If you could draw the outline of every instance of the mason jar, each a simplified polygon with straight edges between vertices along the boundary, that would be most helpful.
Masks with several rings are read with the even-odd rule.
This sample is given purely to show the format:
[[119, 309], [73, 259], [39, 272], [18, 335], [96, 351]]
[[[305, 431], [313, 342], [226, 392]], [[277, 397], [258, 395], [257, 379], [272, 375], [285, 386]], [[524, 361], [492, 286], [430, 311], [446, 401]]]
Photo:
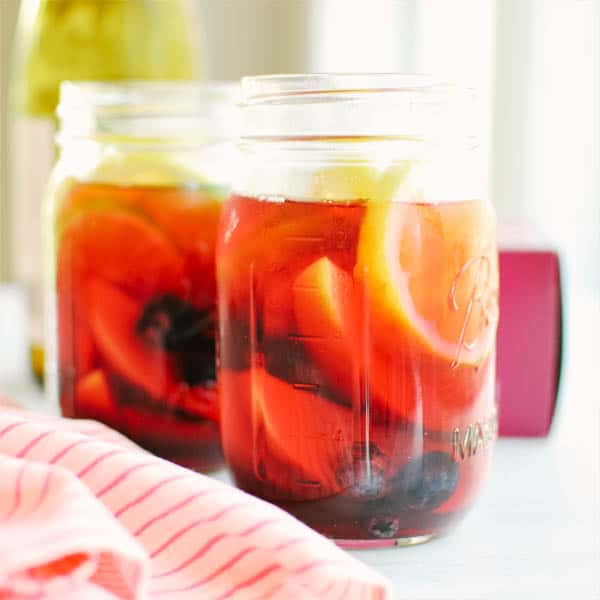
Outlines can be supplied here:
[[216, 315], [215, 244], [222, 203], [228, 192], [237, 157], [233, 141], [237, 133], [236, 85], [157, 82], [121, 84], [103, 83], [64, 83], [58, 108], [60, 157], [52, 175], [45, 216], [46, 232], [48, 392], [52, 402], [59, 403], [64, 416], [102, 420], [152, 452], [203, 472], [220, 466], [219, 421], [215, 371]]
[[239, 487], [277, 504], [342, 545], [369, 546], [418, 543], [448, 530], [467, 512], [485, 475], [496, 431], [495, 380], [495, 337], [497, 320], [498, 270], [494, 213], [486, 194], [486, 170], [477, 133], [476, 103], [469, 92], [411, 75], [345, 75], [253, 76], [242, 81], [241, 167], [235, 173], [232, 194], [223, 208], [217, 251], [219, 327], [219, 380], [223, 453]]

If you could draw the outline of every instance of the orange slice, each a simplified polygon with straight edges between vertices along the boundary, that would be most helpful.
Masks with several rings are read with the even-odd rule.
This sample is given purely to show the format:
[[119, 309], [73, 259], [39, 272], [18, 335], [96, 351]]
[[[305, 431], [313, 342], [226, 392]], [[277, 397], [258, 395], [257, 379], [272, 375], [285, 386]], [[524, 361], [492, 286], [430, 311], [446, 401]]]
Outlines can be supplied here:
[[353, 277], [323, 257], [304, 270], [294, 284], [294, 302], [299, 338], [320, 370], [326, 375], [332, 390], [339, 391], [345, 402], [354, 406], [369, 397], [371, 417], [378, 423], [400, 418], [437, 430], [447, 430], [466, 425], [473, 418], [486, 417], [493, 402], [493, 393], [482, 394], [481, 390], [493, 369], [493, 338], [496, 321], [497, 266], [494, 248], [493, 221], [487, 207], [478, 203], [464, 203], [439, 207], [411, 204], [372, 202], [362, 226], [357, 265]]
[[133, 214], [122, 212], [91, 212], [72, 221], [65, 229], [60, 240], [59, 255], [60, 269], [76, 274], [102, 278], [146, 299], [158, 293], [172, 292], [183, 295], [187, 292], [183, 258], [173, 244], [157, 228]]
[[164, 350], [145, 345], [136, 334], [136, 323], [142, 313], [143, 304], [133, 298], [116, 287], [100, 279], [93, 279], [87, 283], [88, 314], [90, 327], [99, 350], [103, 358], [113, 370], [132, 384], [144, 390], [155, 400], [167, 399], [175, 389], [177, 383], [174, 366], [170, 358]]
[[[135, 219], [144, 226], [160, 233], [173, 250], [180, 250], [189, 286], [189, 301], [201, 309], [214, 305], [216, 294], [215, 269], [215, 249], [218, 226], [222, 203], [216, 189], [202, 190], [193, 190], [173, 188], [162, 188], [124, 187], [99, 184], [78, 184], [73, 187], [63, 203], [59, 213], [57, 231], [59, 237], [68, 225], [93, 213], [125, 214], [125, 219]], [[132, 241], [140, 237], [134, 234]]]
[[368, 355], [364, 365], [374, 404], [382, 414], [396, 414], [430, 429], [445, 430], [465, 426], [470, 418], [487, 416], [478, 412], [478, 406], [489, 406], [493, 398], [480, 399], [480, 391], [493, 365], [493, 343], [497, 320], [498, 271], [492, 210], [484, 203], [470, 202], [437, 205], [402, 203], [374, 203], [369, 207], [361, 231], [355, 277], [362, 289], [361, 319], [368, 324]]
[[355, 277], [365, 288], [366, 305], [375, 344], [402, 354], [420, 352], [431, 354], [455, 365], [478, 365], [489, 353], [492, 347], [497, 317], [498, 273], [493, 214], [489, 206], [482, 202], [465, 202], [437, 205], [416, 204], [409, 202], [373, 203], [368, 209], [361, 229]]

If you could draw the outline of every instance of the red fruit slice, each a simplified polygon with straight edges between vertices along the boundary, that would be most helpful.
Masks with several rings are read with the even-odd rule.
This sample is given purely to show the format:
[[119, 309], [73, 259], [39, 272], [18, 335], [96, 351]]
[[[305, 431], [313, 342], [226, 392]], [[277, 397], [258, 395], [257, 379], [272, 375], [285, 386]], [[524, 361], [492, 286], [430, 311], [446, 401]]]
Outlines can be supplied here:
[[315, 499], [331, 495], [343, 489], [344, 474], [352, 465], [351, 411], [305, 391], [298, 390], [258, 369], [251, 372], [221, 371], [220, 385], [224, 451], [236, 474], [241, 473], [242, 478], [260, 480], [262, 494], [281, 499]]
[[196, 386], [189, 389], [185, 384], [181, 384], [180, 387], [170, 400], [178, 409], [187, 413], [192, 416], [199, 417], [218, 423], [220, 419], [219, 410], [218, 395], [216, 387], [202, 386]]
[[320, 497], [331, 495], [340, 492], [348, 482], [352, 467], [353, 424], [351, 411], [326, 399], [288, 384], [259, 370], [255, 370], [252, 385], [253, 402], [256, 409], [256, 416], [264, 427], [265, 439], [265, 452], [273, 452], [288, 466], [290, 479], [295, 479], [295, 487], [303, 491], [302, 496], [315, 494]]
[[497, 427], [495, 423], [496, 411], [493, 405], [493, 390], [496, 384], [493, 367], [487, 371], [480, 389], [475, 393], [470, 413], [466, 418], [452, 415], [448, 422], [456, 424], [456, 429], [447, 428], [442, 432], [428, 432], [421, 438], [422, 446], [413, 456], [414, 457], [433, 452], [442, 452], [448, 454], [461, 470], [458, 482], [450, 498], [433, 511], [438, 514], [451, 513], [455, 511], [464, 511], [476, 497], [488, 471], [492, 452], [490, 444], [495, 437]]
[[[278, 222], [270, 212], [265, 215], [259, 202], [255, 213], [246, 214], [252, 226], [237, 220], [243, 218], [244, 210], [240, 216], [235, 208], [230, 206], [223, 218], [224, 235], [218, 250], [219, 259], [217, 265], [221, 297], [228, 304], [231, 317], [243, 321], [253, 318], [260, 323], [267, 337], [276, 337], [295, 331], [293, 307], [290, 301], [290, 288], [296, 273], [312, 260], [312, 252], [306, 256], [299, 255], [298, 245], [293, 240], [299, 238], [309, 239], [307, 229], [315, 229], [318, 221], [313, 217], [302, 217], [292, 222]], [[231, 219], [235, 225], [227, 225]]]
[[145, 345], [136, 334], [136, 324], [143, 310], [143, 302], [136, 300], [113, 285], [99, 279], [91, 279], [86, 287], [89, 321], [97, 346], [104, 359], [111, 368], [130, 383], [144, 390], [157, 401], [168, 398], [175, 389], [177, 381], [171, 358], [161, 348]]
[[185, 251], [196, 249], [203, 249], [206, 254], [214, 256], [217, 235], [222, 205], [222, 199], [215, 196], [211, 196], [201, 191], [169, 188], [162, 189], [156, 188], [140, 188], [135, 204], [158, 225], [161, 230], [171, 238], [178, 247]]
[[78, 418], [89, 418], [98, 420], [113, 426], [118, 422], [118, 407], [107, 380], [105, 373], [101, 368], [93, 371], [81, 379], [77, 384], [75, 394], [75, 413]]
[[169, 292], [184, 295], [187, 291], [183, 258], [170, 241], [155, 227], [133, 214], [122, 212], [90, 212], [71, 222], [64, 230], [61, 237], [59, 259], [65, 263], [60, 266], [74, 274], [100, 278], [117, 285], [130, 292], [146, 299], [156, 294]]
[[145, 214], [149, 216], [180, 250], [184, 258], [187, 276], [190, 281], [189, 299], [196, 307], [203, 309], [215, 305], [216, 297], [215, 253], [218, 228], [222, 205], [221, 199], [215, 196], [210, 196], [200, 190], [164, 189], [141, 190], [138, 204]]
[[293, 285], [292, 294], [295, 317], [298, 329], [298, 338], [306, 347], [310, 355], [324, 372], [333, 390], [340, 391], [349, 403], [358, 398], [360, 393], [360, 377], [357, 348], [360, 344], [358, 337], [350, 337], [348, 323], [356, 323], [358, 316], [356, 312], [356, 290], [351, 274], [336, 266], [328, 257], [323, 257], [310, 265], [297, 277]]
[[181, 188], [161, 187], [123, 186], [88, 183], [75, 185], [71, 188], [59, 210], [59, 232], [68, 224], [91, 213], [125, 213], [146, 223], [152, 221], [169, 240], [181, 251], [186, 267], [186, 274], [191, 281], [190, 299], [199, 309], [214, 304], [216, 292], [215, 275], [215, 250], [218, 227], [222, 204], [221, 198], [201, 191]]
[[[336, 392], [349, 405], [360, 407], [368, 396], [371, 402], [370, 411], [372, 417], [379, 421], [389, 422], [394, 416], [405, 415], [402, 405], [406, 398], [413, 404], [415, 400], [415, 387], [412, 378], [406, 376], [406, 362], [403, 355], [382, 352], [373, 354], [370, 324], [360, 309], [365, 299], [359, 297], [360, 289], [350, 274], [323, 257], [306, 268], [295, 281], [293, 291], [294, 304], [300, 339], [317, 365], [326, 376], [332, 391]], [[389, 396], [374, 397], [373, 380], [386, 383]], [[391, 398], [395, 399], [393, 406], [400, 410], [391, 410]]]

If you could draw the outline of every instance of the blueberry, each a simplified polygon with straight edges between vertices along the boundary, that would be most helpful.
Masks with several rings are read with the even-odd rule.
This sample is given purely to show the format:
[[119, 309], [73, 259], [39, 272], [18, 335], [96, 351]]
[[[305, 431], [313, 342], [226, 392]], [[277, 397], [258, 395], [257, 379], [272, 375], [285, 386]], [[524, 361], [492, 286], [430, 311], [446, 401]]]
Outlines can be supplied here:
[[215, 380], [215, 319], [213, 310], [201, 311], [177, 296], [166, 294], [148, 301], [136, 325], [136, 332], [143, 342], [151, 346], [161, 348], [175, 356], [179, 369], [181, 378], [191, 386]]
[[459, 478], [459, 465], [451, 460], [451, 456], [447, 453], [439, 451], [434, 451], [421, 456], [407, 463], [397, 475], [394, 482], [394, 487], [402, 499], [402, 504], [406, 509], [418, 511], [431, 511], [445, 503], [453, 494], [457, 486]]
[[392, 538], [396, 536], [400, 528], [400, 520], [397, 516], [389, 515], [380, 515], [371, 518], [368, 523], [367, 528], [370, 535], [377, 538]]

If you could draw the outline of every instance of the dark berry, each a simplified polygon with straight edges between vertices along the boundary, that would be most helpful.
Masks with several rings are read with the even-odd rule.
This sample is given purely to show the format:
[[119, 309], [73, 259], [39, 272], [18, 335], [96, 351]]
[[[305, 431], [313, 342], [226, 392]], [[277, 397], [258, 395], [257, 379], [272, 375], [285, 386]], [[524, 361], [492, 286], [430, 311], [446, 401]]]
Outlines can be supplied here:
[[147, 303], [136, 325], [136, 334], [148, 345], [161, 348], [175, 356], [179, 369], [181, 378], [191, 386], [215, 380], [215, 316], [212, 310], [201, 311], [177, 296], [167, 294], [153, 299]]
[[434, 451], [421, 456], [407, 463], [396, 477], [394, 483], [394, 487], [402, 498], [403, 507], [411, 510], [426, 511], [434, 510], [446, 502], [453, 494], [457, 486], [459, 478], [459, 465], [451, 460], [451, 456], [447, 453], [439, 451]]

